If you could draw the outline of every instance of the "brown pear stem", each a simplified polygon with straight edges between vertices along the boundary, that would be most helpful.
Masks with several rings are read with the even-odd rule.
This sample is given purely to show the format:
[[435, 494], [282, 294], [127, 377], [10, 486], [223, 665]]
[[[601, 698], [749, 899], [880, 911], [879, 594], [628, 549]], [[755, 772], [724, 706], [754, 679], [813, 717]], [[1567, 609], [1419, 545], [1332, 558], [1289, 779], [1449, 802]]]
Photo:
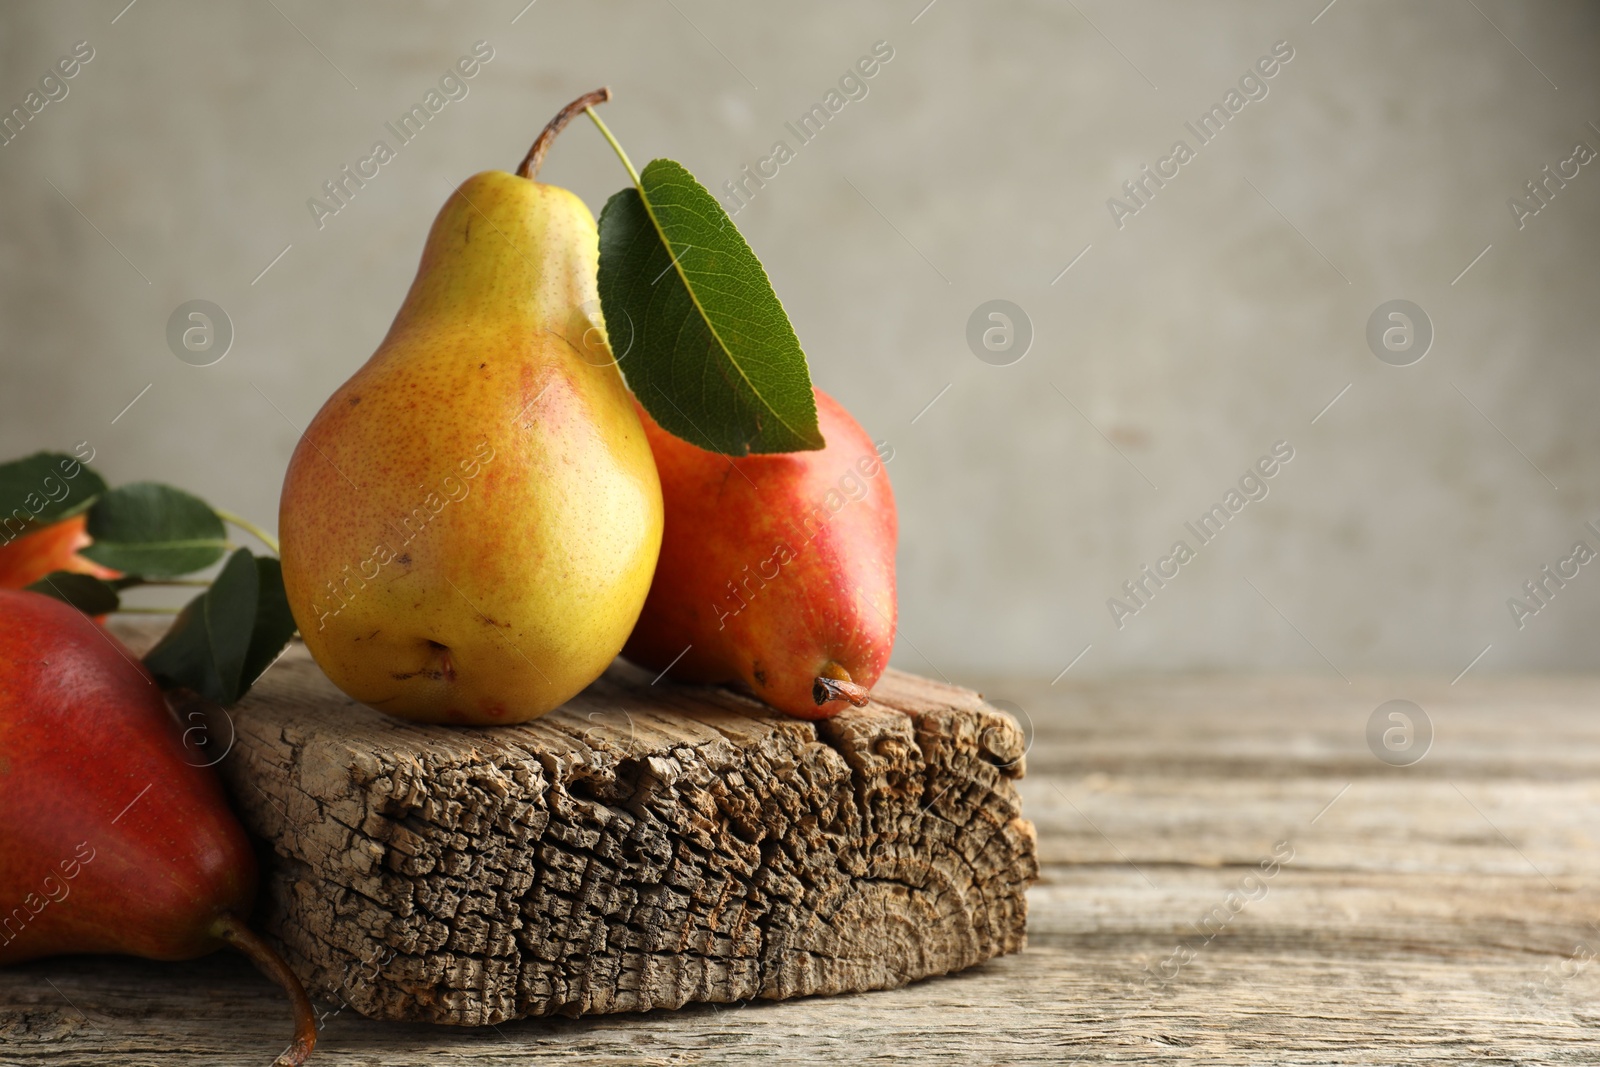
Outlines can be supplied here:
[[870, 699], [870, 693], [868, 689], [856, 683], [820, 675], [815, 678], [812, 694], [815, 703], [820, 706], [834, 700], [844, 699], [857, 708], [866, 706]]
[[316, 1044], [317, 1022], [315, 1011], [300, 981], [280, 955], [255, 933], [237, 916], [226, 913], [218, 917], [212, 928], [213, 934], [249, 958], [262, 971], [280, 985], [290, 998], [295, 1020], [295, 1033], [292, 1043], [273, 1063], [273, 1067], [299, 1067], [306, 1062]]
[[574, 117], [594, 105], [610, 101], [611, 95], [610, 87], [602, 87], [583, 95], [562, 108], [537, 137], [516, 172], [518, 176], [532, 180], [536, 179], [550, 145]]

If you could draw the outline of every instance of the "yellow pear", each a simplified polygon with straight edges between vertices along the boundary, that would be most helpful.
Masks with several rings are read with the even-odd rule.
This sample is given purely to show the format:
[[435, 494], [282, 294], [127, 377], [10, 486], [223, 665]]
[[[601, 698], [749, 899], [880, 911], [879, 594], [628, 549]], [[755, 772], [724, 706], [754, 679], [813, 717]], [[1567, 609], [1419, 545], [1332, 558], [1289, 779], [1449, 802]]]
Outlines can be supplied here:
[[371, 358], [325, 402], [289, 462], [280, 508], [283, 578], [292, 613], [309, 650], [332, 681], [353, 698], [380, 710], [414, 720], [481, 724], [525, 722], [561, 704], [597, 677], [617, 654], [635, 623], [650, 587], [662, 536], [664, 507], [651, 449], [608, 345], [597, 297], [598, 234], [594, 217], [575, 194], [534, 180], [544, 149], [584, 100], [553, 119], [516, 174], [493, 171], [473, 175], [452, 194], [432, 226], [415, 280], [386, 337]]

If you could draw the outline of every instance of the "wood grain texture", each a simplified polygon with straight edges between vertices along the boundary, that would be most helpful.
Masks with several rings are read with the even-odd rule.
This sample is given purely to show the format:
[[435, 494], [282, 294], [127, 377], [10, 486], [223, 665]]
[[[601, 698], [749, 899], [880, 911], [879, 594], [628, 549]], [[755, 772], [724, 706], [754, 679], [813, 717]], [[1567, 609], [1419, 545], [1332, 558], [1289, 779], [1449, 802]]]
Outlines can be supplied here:
[[965, 968], [1024, 945], [1027, 886], [1037, 874], [1032, 828], [1022, 818], [1014, 782], [1023, 772], [1021, 728], [968, 691], [893, 672], [880, 681], [872, 704], [818, 724], [793, 720], [725, 689], [673, 686], [622, 663], [562, 708], [524, 726], [468, 729], [409, 723], [359, 706], [334, 689], [303, 650], [295, 649], [232, 714], [234, 750], [218, 765], [245, 822], [275, 853], [266, 880], [266, 924], [314, 995], [339, 999], [370, 1018], [482, 1026], [531, 1015], [604, 1013], [882, 989]]
[[[1600, 1061], [1600, 715], [1600, 678], [1468, 678], [1453, 688], [1441, 681], [1199, 678], [1047, 687], [998, 679], [984, 690], [1021, 706], [1032, 744], [1019, 794], [1037, 828], [1043, 879], [1029, 891], [1028, 948], [954, 975], [869, 994], [590, 1017], [531, 1019], [472, 1029], [370, 1021], [330, 1000], [317, 1062], [333, 1065], [716, 1064], [859, 1062], [923, 1064], [1263, 1063], [1330, 1064], [1591, 1064]], [[278, 993], [241, 961], [219, 956], [178, 967], [99, 958], [41, 961], [0, 974], [0, 1064], [264, 1064], [282, 1043], [287, 1025]], [[1363, 732], [1372, 709], [1392, 696], [1416, 700], [1434, 722], [1434, 748], [1414, 767], [1387, 767], [1368, 751]], [[1295, 851], [1235, 913], [1226, 901], [1282, 840]], [[1149, 980], [1176, 951], [1182, 963], [1168, 982]]]

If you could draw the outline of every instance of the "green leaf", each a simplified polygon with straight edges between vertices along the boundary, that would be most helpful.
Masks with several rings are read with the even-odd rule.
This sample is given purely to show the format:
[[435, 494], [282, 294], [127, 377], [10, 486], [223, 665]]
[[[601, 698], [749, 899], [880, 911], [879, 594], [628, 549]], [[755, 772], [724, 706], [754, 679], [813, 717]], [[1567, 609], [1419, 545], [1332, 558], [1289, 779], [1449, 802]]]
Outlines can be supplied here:
[[103, 479], [75, 457], [64, 453], [40, 452], [0, 465], [0, 520], [5, 532], [0, 535], [2, 541], [21, 533], [21, 527], [35, 524], [44, 525], [70, 517], [86, 508], [108, 488]]
[[204, 618], [204, 605], [208, 590], [193, 598], [180, 613], [165, 635], [143, 658], [145, 665], [164, 687], [186, 687], [217, 703], [230, 703], [214, 664]]
[[806, 361], [793, 328], [761, 264], [720, 204], [687, 170], [673, 160], [656, 159], [643, 168], [637, 189], [625, 189], [609, 199], [599, 220], [599, 294], [613, 349], [635, 395], [662, 428], [702, 448], [734, 455], [812, 450], [824, 447]]
[[86, 530], [94, 541], [81, 554], [107, 567], [151, 577], [171, 577], [198, 571], [221, 558], [226, 549], [224, 523], [207, 504], [191, 494], [159, 483], [142, 482], [121, 486], [102, 495], [90, 508]]
[[110, 614], [120, 607], [120, 598], [116, 587], [93, 576], [67, 571], [58, 570], [29, 585], [27, 589], [61, 600], [92, 616]]
[[283, 588], [279, 561], [271, 558], [253, 558], [247, 548], [234, 551], [210, 588], [189, 602], [159, 643], [144, 658], [145, 664], [165, 687], [188, 687], [217, 704], [232, 705], [238, 701], [277, 657], [294, 633], [295, 627]]
[[282, 579], [281, 564], [277, 558], [259, 557], [256, 561], [259, 585], [255, 621], [251, 639], [244, 663], [242, 678], [241, 696], [277, 658], [288, 644], [297, 628], [291, 612]]
[[258, 602], [259, 578], [251, 552], [241, 547], [232, 554], [205, 594], [203, 609], [206, 629], [213, 664], [224, 691], [236, 699], [239, 692], [244, 665], [254, 628]]

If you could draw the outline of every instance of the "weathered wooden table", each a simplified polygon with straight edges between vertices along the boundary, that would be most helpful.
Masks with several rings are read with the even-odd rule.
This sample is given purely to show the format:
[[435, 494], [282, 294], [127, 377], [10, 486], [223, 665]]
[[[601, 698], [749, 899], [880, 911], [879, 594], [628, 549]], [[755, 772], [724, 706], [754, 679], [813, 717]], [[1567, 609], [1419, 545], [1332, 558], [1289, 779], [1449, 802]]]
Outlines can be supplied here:
[[[1138, 1062], [1326, 1064], [1600, 1062], [1600, 679], [1473, 677], [1453, 687], [1438, 681], [1214, 678], [1048, 686], [1001, 683], [979, 687], [1023, 710], [1035, 733], [1021, 795], [1038, 832], [1042, 880], [1031, 892], [1027, 951], [891, 992], [590, 1018], [530, 1020], [471, 1030], [366, 1021], [347, 1010], [327, 1018], [315, 1062], [330, 1065], [519, 1064], [549, 1060], [615, 1064], [896, 1062], [984, 1064]], [[222, 955], [182, 966], [99, 958], [41, 961], [0, 973], [0, 1064], [265, 1065], [281, 1045], [287, 1022], [279, 993], [242, 961]], [[1431, 748], [1414, 764], [1425, 725], [1413, 711], [1410, 754], [1403, 721], [1382, 716], [1369, 746], [1369, 717], [1393, 698], [1414, 700], [1433, 729]]]

